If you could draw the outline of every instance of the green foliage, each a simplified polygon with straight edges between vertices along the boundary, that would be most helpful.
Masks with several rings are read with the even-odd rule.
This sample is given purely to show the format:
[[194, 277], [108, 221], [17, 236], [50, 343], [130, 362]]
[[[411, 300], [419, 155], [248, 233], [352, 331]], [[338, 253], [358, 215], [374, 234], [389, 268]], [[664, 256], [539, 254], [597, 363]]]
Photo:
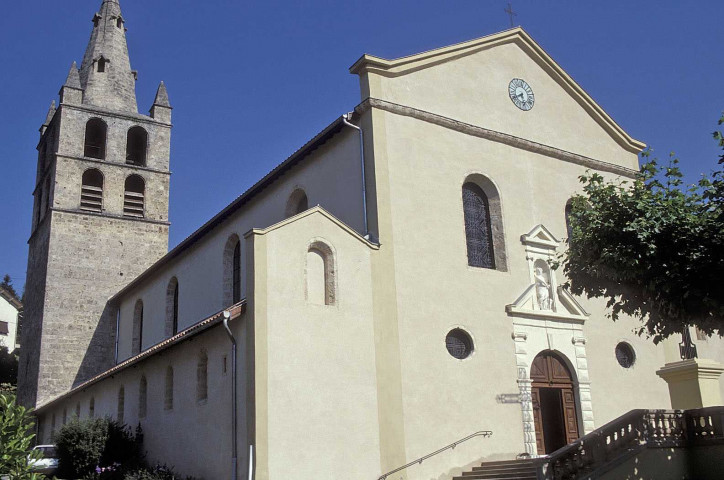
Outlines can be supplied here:
[[143, 459], [141, 446], [143, 436], [139, 426], [135, 435], [126, 426], [106, 418], [98, 419], [74, 420], [62, 427], [56, 437], [56, 441], [60, 463], [58, 475], [63, 478], [118, 478], [122, 469], [135, 468], [142, 464]]
[[0, 282], [0, 287], [4, 289], [9, 293], [12, 294], [15, 298], [19, 300], [20, 298], [17, 293], [12, 283], [12, 281], [11, 277], [7, 274], [5, 274], [3, 278]]
[[55, 441], [60, 461], [58, 475], [62, 478], [77, 478], [84, 477], [94, 472], [100, 461], [105, 449], [108, 438], [109, 421], [105, 419], [92, 419], [81, 421], [76, 419], [63, 426], [58, 433]]
[[[687, 326], [694, 325], [706, 333], [724, 335], [724, 296], [722, 288], [724, 272], [724, 175], [721, 168], [710, 176], [705, 176], [696, 184], [684, 188], [678, 160], [672, 154], [667, 167], [661, 168], [648, 150], [642, 153], [644, 162], [634, 181], [610, 182], [597, 173], [587, 173], [580, 177], [584, 193], [573, 198], [569, 220], [572, 228], [568, 249], [561, 260], [573, 294], [606, 298], [611, 317], [615, 320], [623, 313], [644, 320], [638, 334], [646, 333], [657, 343]], [[723, 148], [724, 138], [721, 132], [715, 132], [714, 137]], [[723, 154], [718, 163], [724, 163]], [[724, 123], [723, 115], [718, 124]]]
[[9, 352], [7, 347], [3, 346], [0, 346], [0, 384], [8, 384], [12, 386], [17, 386], [18, 362], [18, 356]]
[[37, 459], [40, 455], [39, 451], [31, 454], [34, 436], [33, 430], [34, 424], [29, 411], [17, 404], [14, 396], [0, 393], [0, 474], [7, 474], [14, 480], [40, 480], [40, 475], [32, 473], [28, 465], [28, 458]]

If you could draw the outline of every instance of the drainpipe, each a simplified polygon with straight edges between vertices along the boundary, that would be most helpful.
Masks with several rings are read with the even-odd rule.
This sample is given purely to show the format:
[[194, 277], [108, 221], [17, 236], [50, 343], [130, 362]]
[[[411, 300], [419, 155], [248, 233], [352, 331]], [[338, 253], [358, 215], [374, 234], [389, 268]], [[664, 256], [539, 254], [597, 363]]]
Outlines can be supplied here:
[[349, 122], [349, 120], [353, 113], [347, 113], [342, 116], [342, 119], [345, 125], [355, 129], [359, 132], [360, 144], [360, 157], [362, 181], [362, 201], [363, 205], [364, 237], [370, 241], [370, 235], [368, 227], [367, 197], [366, 190], [365, 156], [364, 153], [364, 134], [361, 128]]
[[234, 336], [228, 325], [231, 314], [228, 310], [223, 312], [223, 324], [227, 334], [231, 340], [232, 346], [232, 386], [232, 448], [232, 473], [231, 480], [237, 480], [237, 464], [238, 460], [237, 453], [237, 377], [236, 370], [237, 344]]
[[118, 365], [119, 347], [119, 341], [120, 319], [120, 308], [117, 308], [116, 323], [115, 343], [114, 350], [114, 365]]

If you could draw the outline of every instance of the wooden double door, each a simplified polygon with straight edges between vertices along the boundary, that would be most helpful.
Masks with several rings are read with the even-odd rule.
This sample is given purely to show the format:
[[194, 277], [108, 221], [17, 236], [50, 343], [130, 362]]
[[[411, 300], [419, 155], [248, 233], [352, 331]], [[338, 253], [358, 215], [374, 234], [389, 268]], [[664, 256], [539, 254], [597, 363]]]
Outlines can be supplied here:
[[579, 438], [578, 419], [574, 391], [574, 383], [571, 373], [561, 358], [552, 351], [544, 351], [536, 357], [531, 368], [532, 392], [532, 402], [536, 434], [537, 449], [539, 455], [551, 453]]

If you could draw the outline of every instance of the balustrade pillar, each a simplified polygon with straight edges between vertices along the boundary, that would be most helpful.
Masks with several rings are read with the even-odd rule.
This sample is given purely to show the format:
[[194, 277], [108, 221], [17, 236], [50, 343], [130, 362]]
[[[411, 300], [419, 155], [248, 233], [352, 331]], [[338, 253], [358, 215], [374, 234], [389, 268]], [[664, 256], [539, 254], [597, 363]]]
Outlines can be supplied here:
[[672, 408], [681, 410], [701, 408], [722, 405], [722, 401], [719, 380], [724, 370], [724, 365], [712, 360], [697, 358], [668, 363], [655, 373], [668, 383]]

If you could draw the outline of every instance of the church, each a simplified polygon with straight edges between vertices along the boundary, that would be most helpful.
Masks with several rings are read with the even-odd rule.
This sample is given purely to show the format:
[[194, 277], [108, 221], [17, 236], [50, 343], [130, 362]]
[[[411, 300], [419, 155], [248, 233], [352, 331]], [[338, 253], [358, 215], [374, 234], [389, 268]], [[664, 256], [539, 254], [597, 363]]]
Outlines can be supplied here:
[[[471, 438], [388, 478], [448, 479], [483, 462], [548, 455], [632, 410], [679, 408], [660, 369], [680, 360], [677, 339], [657, 345], [632, 333], [637, 319], [608, 320], [604, 301], [573, 297], [564, 287], [566, 278], [548, 265], [566, 246], [568, 201], [580, 188], [578, 176], [592, 170], [608, 178], [633, 178], [644, 143], [631, 137], [521, 27], [394, 60], [364, 54], [349, 70], [359, 77], [360, 100], [177, 246], [168, 251], [172, 99], [161, 82], [148, 115], [139, 113], [120, 0], [102, 0], [82, 63], [73, 64], [41, 128], [19, 376], [19, 400], [36, 408], [38, 443], [52, 443], [54, 434], [70, 419], [109, 416], [132, 427], [141, 424], [149, 460], [173, 466], [177, 472], [207, 479], [376, 478], [460, 440]], [[724, 358], [722, 341], [694, 335], [700, 358], [713, 372]], [[720, 399], [723, 388], [718, 375], [711, 374], [709, 394]]]

